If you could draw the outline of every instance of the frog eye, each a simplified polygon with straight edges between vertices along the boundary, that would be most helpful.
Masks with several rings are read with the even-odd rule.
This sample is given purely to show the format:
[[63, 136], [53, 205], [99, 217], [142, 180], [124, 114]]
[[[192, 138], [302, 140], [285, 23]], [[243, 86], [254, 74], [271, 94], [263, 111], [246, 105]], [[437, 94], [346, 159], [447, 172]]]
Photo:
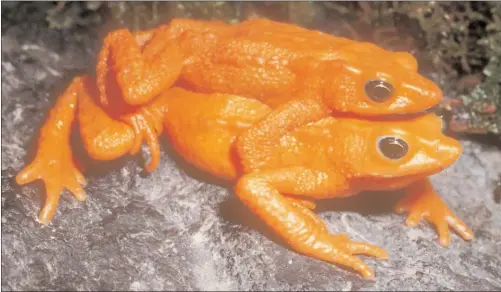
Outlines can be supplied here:
[[371, 80], [366, 82], [365, 88], [365, 92], [368, 97], [374, 101], [379, 103], [387, 101], [391, 96], [394, 90], [393, 86], [389, 83], [382, 80]]
[[385, 157], [393, 160], [397, 160], [402, 158], [408, 153], [409, 147], [407, 143], [403, 139], [395, 137], [381, 137], [378, 141], [377, 145], [379, 152], [385, 156]]

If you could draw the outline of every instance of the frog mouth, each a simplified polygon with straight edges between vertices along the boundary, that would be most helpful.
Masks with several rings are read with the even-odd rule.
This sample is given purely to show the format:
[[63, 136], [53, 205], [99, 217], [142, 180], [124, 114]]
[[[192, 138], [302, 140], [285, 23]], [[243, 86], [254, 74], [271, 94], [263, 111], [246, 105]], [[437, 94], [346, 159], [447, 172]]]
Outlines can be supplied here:
[[436, 174], [442, 171], [448, 167], [444, 166], [443, 165], [442, 167], [440, 163], [429, 164], [429, 170], [411, 170], [403, 172], [395, 173], [371, 173], [369, 176], [371, 177], [385, 179], [394, 179], [405, 178], [420, 177], [424, 177]]
[[436, 161], [431, 163], [427, 163], [424, 167], [414, 169], [410, 169], [406, 171], [387, 173], [371, 173], [370, 176], [379, 178], [390, 179], [405, 178], [409, 178], [414, 176], [419, 177], [430, 176], [441, 172], [446, 169], [458, 159], [456, 158], [450, 157], [445, 161]]
[[461, 144], [456, 140], [447, 137], [446, 139], [442, 139], [430, 146], [434, 148], [434, 151], [430, 151], [426, 154], [416, 155], [402, 166], [400, 170], [390, 170], [387, 172], [373, 172], [368, 174], [368, 176], [379, 178], [385, 178], [389, 179], [394, 178], [400, 178], [416, 176], [429, 176], [440, 172], [447, 168], [457, 161], [461, 154]]
[[354, 112], [350, 112], [340, 111], [335, 109], [331, 109], [332, 115], [338, 118], [345, 118], [360, 119], [364, 120], [377, 122], [382, 121], [397, 121], [395, 122], [403, 121], [411, 119], [415, 119], [432, 114], [440, 118], [446, 122], [447, 118], [443, 113], [444, 112], [440, 109], [440, 105], [433, 105], [428, 108], [415, 112], [397, 112], [390, 115], [381, 115], [378, 113], [371, 115], [371, 113], [362, 114]]

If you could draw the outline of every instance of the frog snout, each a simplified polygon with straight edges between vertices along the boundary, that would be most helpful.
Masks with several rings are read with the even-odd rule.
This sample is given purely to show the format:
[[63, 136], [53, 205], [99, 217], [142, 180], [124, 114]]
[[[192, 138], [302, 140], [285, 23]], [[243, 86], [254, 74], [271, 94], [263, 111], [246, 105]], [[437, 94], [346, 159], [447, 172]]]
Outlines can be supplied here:
[[459, 141], [448, 137], [442, 138], [436, 147], [437, 160], [444, 165], [448, 165], [454, 163], [460, 156], [462, 152], [462, 147]]
[[425, 103], [429, 105], [426, 107], [430, 108], [440, 103], [442, 99], [443, 95], [442, 91], [435, 83], [430, 80], [424, 78], [422, 83], [421, 85], [420, 94]]

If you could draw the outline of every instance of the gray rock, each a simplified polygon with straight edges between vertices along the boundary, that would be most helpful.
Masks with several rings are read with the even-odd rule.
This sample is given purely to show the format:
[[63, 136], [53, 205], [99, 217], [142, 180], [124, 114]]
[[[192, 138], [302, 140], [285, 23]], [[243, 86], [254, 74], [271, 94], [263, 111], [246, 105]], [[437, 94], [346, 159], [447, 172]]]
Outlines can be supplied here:
[[52, 224], [44, 227], [36, 222], [43, 198], [43, 188], [39, 183], [18, 187], [13, 180], [26, 161], [32, 159], [36, 135], [50, 107], [76, 71], [92, 68], [98, 45], [96, 32], [52, 31], [41, 21], [10, 26], [2, 32], [2, 239], [2, 290], [306, 290], [501, 290], [501, 205], [495, 203], [492, 193], [501, 167], [501, 153], [499, 149], [464, 140], [464, 155], [451, 167], [431, 179], [452, 210], [475, 231], [476, 239], [468, 244], [454, 234], [449, 248], [440, 247], [435, 231], [425, 223], [412, 230], [404, 226], [404, 217], [390, 213], [398, 194], [365, 194], [349, 199], [329, 201], [320, 206], [320, 215], [332, 232], [346, 233], [353, 239], [367, 241], [384, 247], [390, 254], [390, 259], [385, 261], [363, 258], [376, 272], [376, 281], [365, 281], [354, 273], [320, 261], [300, 255], [288, 249], [269, 232], [233, 195], [230, 187], [208, 178], [187, 166], [165, 143], [160, 168], [148, 176], [142, 175], [143, 160], [127, 157], [115, 163], [93, 164], [86, 175], [88, 182], [86, 203], [78, 202], [65, 190]]

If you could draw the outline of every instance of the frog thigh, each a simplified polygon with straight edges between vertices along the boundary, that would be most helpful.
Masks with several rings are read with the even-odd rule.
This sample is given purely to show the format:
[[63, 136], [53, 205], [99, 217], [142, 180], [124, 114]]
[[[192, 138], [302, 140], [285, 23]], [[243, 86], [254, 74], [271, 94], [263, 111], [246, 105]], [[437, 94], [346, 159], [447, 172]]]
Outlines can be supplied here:
[[86, 150], [93, 159], [104, 160], [113, 160], [129, 152], [134, 140], [134, 133], [131, 127], [124, 123], [113, 119], [100, 107], [95, 102], [96, 96], [92, 97], [94, 84], [90, 81], [85, 83], [84, 88], [80, 93], [78, 107], [78, 119], [81, 137]]

